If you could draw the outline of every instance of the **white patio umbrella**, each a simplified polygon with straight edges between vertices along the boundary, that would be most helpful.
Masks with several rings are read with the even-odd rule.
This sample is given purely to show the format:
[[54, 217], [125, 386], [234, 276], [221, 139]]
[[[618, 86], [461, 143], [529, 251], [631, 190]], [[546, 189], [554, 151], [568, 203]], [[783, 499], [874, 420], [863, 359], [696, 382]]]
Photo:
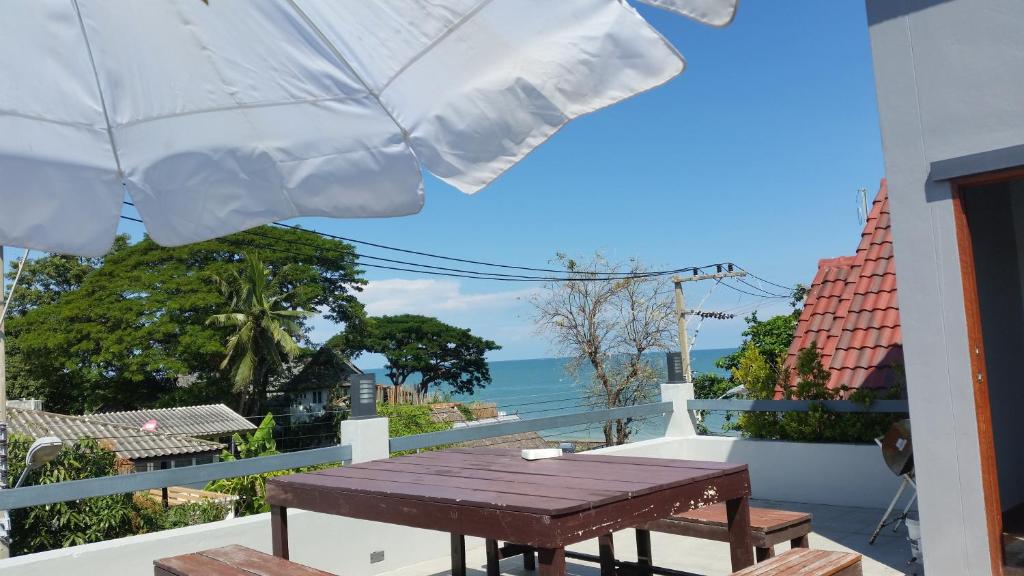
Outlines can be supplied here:
[[[467, 194], [480, 190], [572, 119], [660, 85], [683, 71], [683, 57], [624, 0], [333, 0], [7, 0], [0, 7], [0, 244], [82, 255], [102, 255], [113, 241], [125, 192], [130, 195], [154, 241], [167, 245], [190, 243], [297, 216], [376, 217], [412, 214], [421, 209], [423, 168]], [[737, 0], [639, 0], [718, 26], [731, 21]]]

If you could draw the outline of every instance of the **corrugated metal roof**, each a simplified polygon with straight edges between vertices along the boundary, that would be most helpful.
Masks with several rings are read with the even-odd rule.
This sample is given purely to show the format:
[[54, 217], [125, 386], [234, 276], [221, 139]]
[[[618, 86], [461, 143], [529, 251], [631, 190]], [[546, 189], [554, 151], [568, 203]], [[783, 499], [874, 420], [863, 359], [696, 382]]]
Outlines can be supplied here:
[[155, 432], [146, 432], [135, 428], [93, 420], [87, 417], [71, 416], [35, 410], [25, 410], [9, 407], [8, 412], [10, 432], [34, 438], [45, 436], [55, 436], [66, 442], [73, 442], [86, 438], [93, 438], [122, 457], [132, 460], [179, 455], [215, 452], [220, 451], [225, 445], [195, 438]]
[[101, 413], [85, 416], [91, 420], [121, 425], [137, 429], [150, 420], [157, 420], [157, 432], [174, 435], [182, 435], [203, 437], [210, 436], [216, 437], [255, 430], [256, 426], [223, 404], [206, 405], [118, 412]]
[[322, 346], [315, 354], [304, 362], [300, 370], [280, 387], [281, 391], [288, 393], [308, 390], [329, 389], [339, 386], [349, 386], [351, 375], [363, 374], [362, 370], [357, 367], [330, 346]]
[[818, 271], [810, 287], [787, 359], [787, 365], [792, 367], [800, 350], [816, 344], [822, 356], [822, 362], [831, 372], [830, 386], [881, 388], [893, 384], [895, 376], [893, 368], [903, 363], [902, 342], [886, 180], [883, 179], [867, 219], [856, 255], [820, 260]]

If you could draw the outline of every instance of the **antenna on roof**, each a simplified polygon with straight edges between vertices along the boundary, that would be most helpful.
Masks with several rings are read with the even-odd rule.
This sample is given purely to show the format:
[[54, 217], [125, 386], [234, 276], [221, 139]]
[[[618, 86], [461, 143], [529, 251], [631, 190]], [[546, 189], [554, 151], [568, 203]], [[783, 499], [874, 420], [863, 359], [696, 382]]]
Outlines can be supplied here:
[[867, 188], [859, 188], [857, 192], [857, 199], [858, 221], [860, 225], [864, 225], [868, 215]]

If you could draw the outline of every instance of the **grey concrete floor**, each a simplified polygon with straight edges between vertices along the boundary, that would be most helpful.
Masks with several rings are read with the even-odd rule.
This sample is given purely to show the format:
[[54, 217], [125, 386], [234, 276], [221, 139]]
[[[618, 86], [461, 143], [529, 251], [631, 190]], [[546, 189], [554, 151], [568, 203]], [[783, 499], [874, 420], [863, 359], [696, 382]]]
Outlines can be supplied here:
[[[881, 516], [882, 510], [769, 501], [754, 501], [755, 506], [808, 512], [813, 515], [810, 548], [862, 553], [864, 576], [886, 576], [908, 574], [924, 574], [920, 566], [907, 564], [911, 556], [904, 526], [895, 534], [888, 527], [873, 545], [867, 544], [870, 535]], [[729, 544], [656, 533], [652, 537], [652, 550], [655, 565], [710, 576], [730, 574]], [[450, 559], [446, 556], [389, 572], [386, 576], [442, 576], [450, 573]], [[485, 574], [485, 554], [482, 540], [470, 538], [467, 542], [467, 563], [469, 576], [481, 576]], [[636, 550], [633, 532], [629, 530], [615, 534], [616, 557], [627, 560], [636, 560]], [[596, 565], [569, 559], [567, 573], [577, 576], [600, 576]], [[516, 576], [526, 576], [534, 573], [523, 571], [521, 558], [509, 558], [501, 562], [501, 573]], [[596, 540], [570, 547], [570, 549], [593, 554], [597, 553]], [[777, 553], [785, 549], [786, 545], [777, 548]]]

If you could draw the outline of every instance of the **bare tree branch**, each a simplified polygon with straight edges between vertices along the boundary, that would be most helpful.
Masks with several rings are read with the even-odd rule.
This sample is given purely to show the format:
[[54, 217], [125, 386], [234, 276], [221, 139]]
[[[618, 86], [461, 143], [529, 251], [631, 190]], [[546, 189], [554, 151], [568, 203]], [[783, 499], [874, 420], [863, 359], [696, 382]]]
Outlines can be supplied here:
[[[569, 280], [547, 284], [543, 292], [533, 298], [537, 332], [551, 340], [557, 353], [570, 358], [568, 369], [575, 376], [579, 376], [581, 367], [588, 365], [594, 370], [586, 392], [591, 404], [618, 407], [650, 402], [656, 397], [659, 372], [646, 354], [650, 352], [670, 349], [674, 342], [673, 331], [675, 320], [672, 312], [671, 287], [667, 277], [634, 277], [649, 270], [638, 260], [633, 258], [624, 264], [610, 263], [599, 252], [583, 263], [560, 253], [554, 261], [566, 270]], [[636, 422], [631, 418], [605, 423], [604, 430], [606, 443], [622, 444], [629, 440]], [[627, 276], [603, 281], [592, 281], [595, 274]]]

